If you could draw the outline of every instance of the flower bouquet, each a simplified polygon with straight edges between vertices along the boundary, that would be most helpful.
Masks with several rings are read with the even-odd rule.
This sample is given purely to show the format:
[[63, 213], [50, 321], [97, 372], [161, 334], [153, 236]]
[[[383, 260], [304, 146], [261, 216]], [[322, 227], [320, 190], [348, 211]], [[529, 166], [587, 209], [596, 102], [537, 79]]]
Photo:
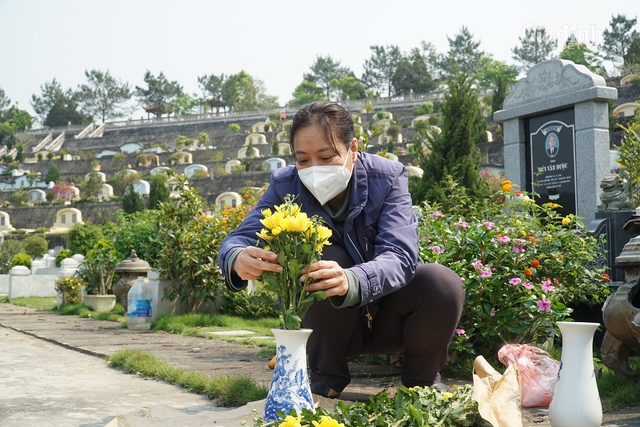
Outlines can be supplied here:
[[308, 293], [305, 288], [312, 280], [308, 275], [305, 281], [300, 280], [302, 269], [320, 260], [324, 246], [330, 244], [329, 239], [332, 233], [330, 229], [322, 224], [322, 219], [317, 216], [308, 217], [294, 201], [295, 197], [287, 194], [283, 204], [275, 207], [275, 211], [268, 209], [261, 211], [263, 218], [261, 222], [264, 227], [257, 235], [264, 243], [264, 249], [272, 251], [278, 255], [278, 263], [282, 268], [282, 272], [263, 272], [262, 279], [268, 289], [276, 294], [278, 298], [280, 323], [283, 329], [294, 330], [300, 329], [301, 321], [314, 299], [325, 299], [327, 295], [323, 292]]

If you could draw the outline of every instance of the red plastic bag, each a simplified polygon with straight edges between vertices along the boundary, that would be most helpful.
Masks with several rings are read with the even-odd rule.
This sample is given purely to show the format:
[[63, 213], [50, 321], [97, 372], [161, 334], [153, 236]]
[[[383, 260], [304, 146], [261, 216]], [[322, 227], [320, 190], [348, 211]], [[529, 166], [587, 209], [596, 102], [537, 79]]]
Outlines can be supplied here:
[[534, 346], [523, 344], [506, 344], [498, 351], [498, 359], [506, 366], [515, 365], [518, 370], [521, 390], [521, 403], [522, 407], [546, 407], [550, 404], [557, 379], [558, 372], [560, 364], [549, 355], [546, 351]]

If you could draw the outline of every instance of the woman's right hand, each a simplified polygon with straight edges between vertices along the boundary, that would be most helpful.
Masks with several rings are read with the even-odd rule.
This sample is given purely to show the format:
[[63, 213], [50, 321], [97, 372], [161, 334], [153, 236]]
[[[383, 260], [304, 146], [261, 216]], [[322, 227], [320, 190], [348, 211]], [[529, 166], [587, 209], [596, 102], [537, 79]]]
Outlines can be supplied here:
[[236, 257], [232, 265], [232, 270], [243, 280], [256, 280], [262, 275], [263, 271], [270, 271], [278, 273], [282, 271], [282, 267], [277, 264], [277, 254], [255, 246], [248, 246], [243, 249]]

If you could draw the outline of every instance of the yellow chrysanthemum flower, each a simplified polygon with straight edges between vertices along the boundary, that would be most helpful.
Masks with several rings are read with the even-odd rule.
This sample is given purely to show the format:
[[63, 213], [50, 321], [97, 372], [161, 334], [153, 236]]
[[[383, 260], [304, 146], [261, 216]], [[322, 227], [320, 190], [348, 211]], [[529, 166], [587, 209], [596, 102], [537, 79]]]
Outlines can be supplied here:
[[282, 222], [282, 227], [284, 231], [293, 232], [303, 232], [312, 226], [312, 222], [305, 213], [299, 213], [298, 215], [285, 217]]
[[502, 181], [501, 186], [502, 186], [502, 190], [506, 192], [507, 191], [511, 191], [512, 189], [512, 185], [510, 180], [504, 180], [506, 181]]
[[301, 423], [301, 414], [300, 416], [299, 414], [297, 418], [293, 418], [295, 417], [288, 415], [284, 420], [279, 426], [280, 427], [302, 427], [300, 421]]
[[318, 226], [316, 230], [317, 230], [318, 238], [319, 240], [323, 240], [328, 241], [332, 234], [332, 232], [328, 227], [322, 226]]
[[284, 216], [297, 216], [300, 212], [301, 211], [300, 207], [296, 204], [292, 204], [288, 205], [283, 205], [277, 206], [275, 207], [276, 211], [280, 213]]
[[269, 241], [273, 239], [273, 236], [269, 234], [268, 230], [266, 229], [262, 229], [260, 232], [256, 233], [258, 237], [266, 241]]
[[[265, 249], [278, 253], [278, 263], [283, 269], [279, 272], [264, 271], [262, 281], [266, 286], [268, 290], [276, 294], [281, 305], [279, 309], [281, 326], [286, 329], [300, 329], [300, 323], [310, 303], [316, 297], [306, 292], [306, 286], [310, 280], [300, 281], [303, 268], [320, 260], [323, 246], [329, 244], [328, 240], [331, 235], [331, 230], [326, 227], [320, 227], [322, 220], [319, 216], [315, 215], [311, 217], [301, 211], [301, 207], [294, 203], [295, 197], [288, 195], [284, 199], [284, 203], [271, 209], [262, 210], [263, 217], [260, 221], [264, 228], [256, 234], [265, 245]], [[296, 419], [290, 418], [289, 422], [293, 423]], [[291, 426], [296, 424], [282, 424], [286, 426]]]
[[455, 394], [456, 393], [448, 392], [443, 392], [442, 394], [444, 398], [448, 399], [452, 398]]
[[562, 219], [562, 223], [565, 227], [566, 226], [570, 225], [571, 221], [571, 219], [567, 217], [566, 217]]
[[321, 422], [319, 423], [316, 421], [312, 421], [312, 424], [316, 427], [344, 427], [344, 425], [343, 424], [338, 422], [332, 418], [327, 416], [321, 416]]
[[277, 212], [269, 216], [262, 219], [261, 222], [263, 226], [270, 230], [280, 225], [283, 219], [283, 217], [281, 213]]

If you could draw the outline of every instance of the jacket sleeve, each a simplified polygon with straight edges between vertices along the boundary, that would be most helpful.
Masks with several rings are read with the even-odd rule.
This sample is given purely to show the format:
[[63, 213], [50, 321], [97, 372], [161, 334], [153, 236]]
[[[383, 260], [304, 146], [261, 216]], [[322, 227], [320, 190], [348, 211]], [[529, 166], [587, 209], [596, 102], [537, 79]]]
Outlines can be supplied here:
[[[403, 287], [412, 280], [415, 274], [416, 265], [420, 262], [418, 252], [418, 225], [412, 206], [412, 200], [408, 188], [408, 176], [406, 171], [404, 167], [396, 169], [395, 174], [384, 184], [381, 179], [369, 189], [385, 198], [381, 202], [377, 219], [369, 225], [365, 224], [365, 229], [361, 231], [355, 230], [354, 234], [363, 234], [363, 239], [354, 238], [364, 242], [364, 254], [365, 262], [358, 264], [351, 268], [359, 280], [362, 299], [361, 305], [366, 304]], [[383, 189], [383, 184], [388, 187]]]
[[241, 250], [248, 246], [256, 246], [259, 241], [257, 234], [262, 228], [261, 221], [262, 217], [261, 211], [279, 205], [284, 201], [276, 193], [274, 185], [270, 185], [260, 199], [255, 207], [247, 216], [239, 226], [224, 239], [220, 246], [218, 253], [218, 264], [226, 283], [227, 287], [232, 291], [238, 291], [244, 289], [247, 285], [247, 281], [243, 280], [231, 271], [231, 264], [233, 260]]

